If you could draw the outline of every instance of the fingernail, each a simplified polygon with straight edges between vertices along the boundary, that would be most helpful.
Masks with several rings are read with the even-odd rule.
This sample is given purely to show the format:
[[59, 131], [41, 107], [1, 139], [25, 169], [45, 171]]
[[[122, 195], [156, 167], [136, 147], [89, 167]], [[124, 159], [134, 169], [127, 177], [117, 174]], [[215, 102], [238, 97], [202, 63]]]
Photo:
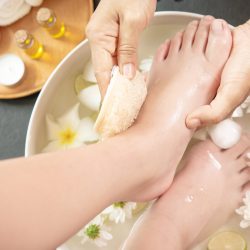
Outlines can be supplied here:
[[131, 79], [134, 77], [134, 65], [131, 63], [127, 64], [126, 63], [123, 67], [123, 75], [128, 78]]
[[190, 128], [195, 129], [201, 126], [201, 123], [199, 119], [195, 118], [193, 119], [191, 119], [188, 123], [188, 124]]
[[221, 32], [223, 29], [223, 25], [221, 21], [219, 20], [214, 20], [211, 26], [213, 32], [214, 30], [215, 34], [217, 32]]

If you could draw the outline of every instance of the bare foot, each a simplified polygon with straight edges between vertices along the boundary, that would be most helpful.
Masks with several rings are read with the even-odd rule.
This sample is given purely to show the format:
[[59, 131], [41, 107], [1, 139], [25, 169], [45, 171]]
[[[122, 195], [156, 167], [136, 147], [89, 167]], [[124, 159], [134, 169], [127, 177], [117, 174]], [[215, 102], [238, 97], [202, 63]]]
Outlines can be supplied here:
[[[250, 189], [249, 183], [250, 177], [250, 168], [247, 167], [246, 156], [247, 150], [250, 150], [250, 135], [242, 137], [241, 141], [235, 146], [229, 150], [223, 151], [209, 140], [198, 144], [193, 147], [185, 159], [185, 166], [177, 176], [170, 190], [163, 195], [146, 213], [133, 231], [133, 235], [128, 240], [125, 249], [152, 249], [156, 250], [165, 249], [187, 249], [193, 244], [209, 236], [209, 234], [227, 221], [237, 207], [239, 206], [245, 192]], [[179, 243], [178, 248], [171, 248], [171, 240], [174, 239], [174, 244]]]
[[[185, 121], [187, 114], [196, 108], [211, 101], [215, 94], [220, 81], [221, 72], [231, 50], [232, 39], [230, 30], [226, 22], [222, 20], [215, 20], [211, 15], [203, 18], [200, 22], [194, 21], [189, 24], [184, 32], [178, 33], [172, 40], [168, 40], [160, 46], [155, 56], [153, 65], [148, 79], [149, 89], [149, 94], [140, 114], [137, 121], [138, 129], [138, 134], [144, 134], [151, 135], [149, 152], [147, 153], [152, 157], [148, 164], [155, 166], [150, 168], [152, 172], [148, 175], [156, 178], [150, 179], [148, 184], [151, 183], [149, 192], [145, 192], [145, 186], [140, 186], [141, 190], [137, 190], [139, 193], [144, 192], [146, 195], [145, 199], [153, 199], [166, 190], [172, 182], [178, 162], [179, 162], [194, 132], [186, 128]], [[157, 184], [153, 187], [152, 182]]]
[[187, 125], [191, 128], [195, 128], [197, 124], [192, 124], [192, 119], [200, 119], [202, 126], [211, 123], [216, 123], [224, 119], [239, 105], [243, 102], [250, 93], [250, 53], [249, 49], [250, 39], [250, 19], [248, 22], [235, 28], [233, 32], [233, 48], [229, 59], [224, 68], [221, 79], [221, 84], [218, 91], [216, 98], [212, 101], [210, 105], [206, 105], [199, 108], [187, 117]]

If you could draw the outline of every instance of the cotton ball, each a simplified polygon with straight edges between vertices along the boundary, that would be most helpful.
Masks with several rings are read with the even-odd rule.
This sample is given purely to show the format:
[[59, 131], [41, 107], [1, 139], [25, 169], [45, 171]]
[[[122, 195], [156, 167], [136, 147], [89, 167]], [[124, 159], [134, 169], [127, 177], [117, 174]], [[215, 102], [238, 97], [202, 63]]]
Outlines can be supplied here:
[[82, 90], [78, 95], [78, 97], [81, 103], [85, 105], [87, 107], [92, 110], [97, 111], [99, 110], [101, 101], [101, 97], [98, 85], [96, 84]]
[[32, 6], [36, 6], [36, 7], [41, 5], [43, 1], [44, 0], [25, 0], [26, 2], [27, 3]]
[[87, 82], [96, 83], [97, 83], [97, 82], [94, 72], [93, 66], [91, 62], [92, 61], [88, 61], [84, 68], [83, 75], [83, 79], [87, 81]]
[[227, 149], [235, 145], [240, 139], [242, 130], [240, 125], [230, 119], [226, 119], [215, 125], [211, 127], [210, 127], [208, 132], [211, 138], [216, 145], [223, 149]]

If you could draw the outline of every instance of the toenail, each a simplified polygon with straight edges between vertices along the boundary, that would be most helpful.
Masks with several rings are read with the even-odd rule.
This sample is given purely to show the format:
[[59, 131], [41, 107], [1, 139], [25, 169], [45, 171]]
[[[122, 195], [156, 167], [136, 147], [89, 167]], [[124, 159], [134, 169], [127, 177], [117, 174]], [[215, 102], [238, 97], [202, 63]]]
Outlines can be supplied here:
[[223, 26], [222, 21], [218, 20], [214, 20], [211, 26], [213, 32], [214, 30], [215, 33], [220, 32], [223, 30]]

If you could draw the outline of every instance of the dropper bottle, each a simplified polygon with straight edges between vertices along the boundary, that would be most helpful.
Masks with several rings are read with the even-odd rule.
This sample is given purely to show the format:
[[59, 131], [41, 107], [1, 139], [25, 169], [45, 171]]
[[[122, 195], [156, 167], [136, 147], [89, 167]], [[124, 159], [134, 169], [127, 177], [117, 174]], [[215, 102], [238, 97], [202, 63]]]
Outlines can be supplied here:
[[36, 18], [38, 23], [47, 30], [50, 35], [55, 38], [58, 38], [62, 37], [65, 33], [65, 27], [64, 23], [59, 20], [55, 14], [54, 11], [48, 8], [40, 8], [37, 13], [37, 14]]
[[33, 59], [37, 59], [41, 57], [43, 53], [43, 45], [39, 43], [35, 37], [27, 31], [25, 30], [18, 30], [15, 34], [15, 39], [18, 47], [19, 47], [24, 50], [27, 55]]

